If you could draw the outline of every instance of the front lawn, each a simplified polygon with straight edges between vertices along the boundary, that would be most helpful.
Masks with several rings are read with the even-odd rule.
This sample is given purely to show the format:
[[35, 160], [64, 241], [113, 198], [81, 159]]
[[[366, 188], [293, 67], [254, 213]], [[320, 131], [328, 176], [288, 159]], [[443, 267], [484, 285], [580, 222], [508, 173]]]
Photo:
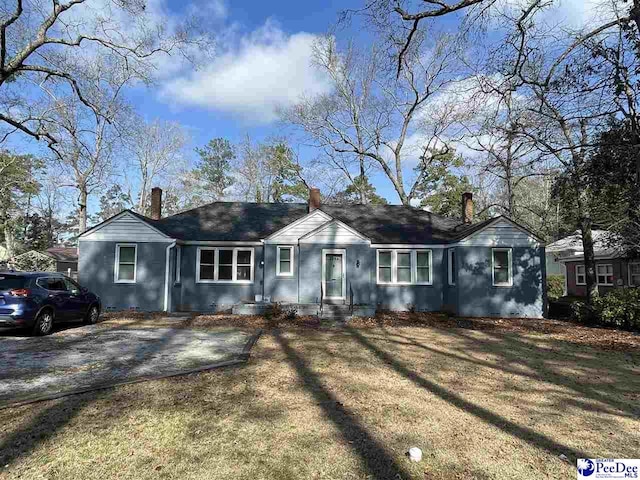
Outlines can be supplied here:
[[[344, 329], [320, 329], [310, 320], [303, 328], [285, 324], [275, 329], [273, 323], [260, 318], [202, 317], [181, 323], [181, 328], [200, 328], [227, 323], [267, 327], [246, 365], [192, 375], [136, 384], [0, 411], [0, 478], [97, 479], [213, 479], [273, 479], [506, 478], [574, 478], [576, 457], [636, 458], [640, 449], [640, 337], [629, 333], [589, 328], [554, 321], [462, 320], [415, 314], [386, 316], [374, 321], [359, 321]], [[422, 463], [410, 463], [404, 454], [410, 446], [419, 446], [425, 454]], [[112, 318], [108, 322], [139, 327], [154, 322]]]

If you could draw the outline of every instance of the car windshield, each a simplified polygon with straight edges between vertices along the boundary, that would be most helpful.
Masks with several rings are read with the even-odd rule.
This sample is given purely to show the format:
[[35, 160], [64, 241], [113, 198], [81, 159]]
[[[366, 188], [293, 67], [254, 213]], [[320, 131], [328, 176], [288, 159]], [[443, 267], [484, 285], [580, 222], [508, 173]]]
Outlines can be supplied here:
[[0, 275], [0, 291], [6, 291], [14, 289], [19, 289], [24, 288], [27, 282], [27, 278], [16, 276], [12, 276]]

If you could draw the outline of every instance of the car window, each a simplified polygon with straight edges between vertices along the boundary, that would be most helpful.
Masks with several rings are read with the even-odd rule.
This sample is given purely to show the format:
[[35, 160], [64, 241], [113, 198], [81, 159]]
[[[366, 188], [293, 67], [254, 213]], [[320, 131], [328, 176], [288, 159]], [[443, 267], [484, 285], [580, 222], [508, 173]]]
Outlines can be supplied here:
[[3, 291], [24, 288], [28, 280], [24, 277], [12, 276], [0, 276], [0, 291]]
[[56, 277], [48, 277], [44, 278], [40, 278], [37, 280], [37, 284], [42, 287], [50, 291], [67, 291], [67, 288], [63, 279]]
[[80, 286], [71, 280], [65, 277], [64, 280], [65, 285], [67, 290], [74, 293], [79, 293], [81, 289]]

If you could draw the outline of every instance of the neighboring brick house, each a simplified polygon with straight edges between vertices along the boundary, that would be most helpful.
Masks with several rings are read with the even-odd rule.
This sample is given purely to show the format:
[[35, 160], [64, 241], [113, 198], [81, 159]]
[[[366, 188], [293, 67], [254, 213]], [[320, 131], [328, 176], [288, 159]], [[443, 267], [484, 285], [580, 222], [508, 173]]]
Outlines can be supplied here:
[[[593, 234], [596, 263], [596, 279], [599, 292], [605, 293], [615, 288], [634, 287], [640, 287], [640, 258], [631, 257], [616, 245], [615, 237], [609, 232], [604, 230], [594, 230]], [[579, 231], [547, 246], [547, 252], [553, 252], [563, 266], [562, 270], [565, 277], [565, 295], [576, 296], [586, 296], [586, 273], [584, 263], [583, 247]]]

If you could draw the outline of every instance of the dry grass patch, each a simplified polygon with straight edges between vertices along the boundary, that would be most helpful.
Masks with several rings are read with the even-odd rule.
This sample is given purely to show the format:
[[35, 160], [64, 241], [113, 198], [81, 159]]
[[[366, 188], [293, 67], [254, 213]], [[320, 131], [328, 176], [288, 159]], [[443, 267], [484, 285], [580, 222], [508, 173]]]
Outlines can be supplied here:
[[[267, 479], [419, 478], [442, 479], [467, 478], [565, 478], [575, 476], [575, 456], [633, 458], [640, 449], [640, 358], [637, 351], [608, 350], [581, 343], [558, 331], [546, 333], [522, 327], [473, 329], [438, 325], [389, 326], [387, 322], [362, 322], [347, 329], [271, 328], [260, 339], [247, 366], [128, 386], [9, 410], [0, 411], [0, 465], [0, 478], [106, 478]], [[216, 316], [182, 320], [197, 329], [237, 321], [234, 317]], [[404, 453], [413, 445], [423, 448], [424, 461], [411, 465]], [[274, 325], [256, 317], [240, 324], [247, 328]], [[560, 453], [569, 456], [570, 463], [558, 459]]]

